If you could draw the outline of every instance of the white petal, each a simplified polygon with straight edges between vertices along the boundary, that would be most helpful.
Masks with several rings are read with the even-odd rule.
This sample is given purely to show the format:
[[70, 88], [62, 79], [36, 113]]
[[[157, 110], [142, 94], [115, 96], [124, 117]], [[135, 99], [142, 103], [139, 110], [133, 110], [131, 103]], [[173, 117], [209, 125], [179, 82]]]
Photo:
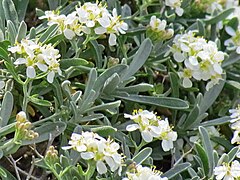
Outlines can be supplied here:
[[172, 141], [162, 140], [162, 147], [165, 152], [168, 151], [173, 148], [173, 142]]
[[175, 12], [176, 12], [178, 16], [182, 16], [184, 12], [184, 10], [182, 8], [178, 7], [177, 7]]
[[221, 66], [218, 64], [216, 62], [213, 66], [215, 72], [219, 73], [217, 74], [222, 74], [223, 70]]
[[138, 129], [139, 129], [139, 125], [137, 124], [130, 124], [132, 125], [128, 125], [126, 128], [127, 131], [134, 131]]
[[47, 76], [47, 81], [50, 83], [52, 83], [54, 79], [55, 73], [54, 71], [50, 71]]
[[206, 86], [206, 89], [207, 91], [215, 85], [214, 81], [209, 81]]
[[181, 52], [175, 52], [173, 55], [174, 59], [178, 62], [183, 62], [185, 58]]
[[109, 17], [105, 16], [106, 17], [100, 18], [98, 20], [99, 24], [103, 27], [105, 28], [109, 26], [110, 25], [110, 21]]
[[189, 62], [194, 66], [198, 65], [198, 61], [196, 57], [192, 56], [190, 57], [189, 58]]
[[149, 131], [143, 131], [141, 132], [142, 138], [145, 140], [143, 141], [150, 142], [154, 139], [153, 138]]
[[28, 61], [24, 58], [19, 58], [13, 63], [16, 65], [24, 64]]
[[106, 33], [107, 29], [106, 31], [106, 28], [102, 27], [98, 27], [94, 29], [95, 34], [100, 35]]
[[96, 166], [97, 166], [97, 170], [99, 174], [105, 174], [107, 172], [107, 168], [105, 164], [101, 161], [97, 161]]
[[192, 87], [192, 81], [188, 78], [183, 78], [183, 87], [188, 88]]
[[120, 154], [116, 153], [117, 154], [113, 154], [112, 157], [115, 162], [116, 163], [121, 164], [121, 162], [122, 158]]
[[13, 47], [8, 48], [8, 52], [9, 51], [13, 53], [15, 53], [22, 50], [21, 49], [19, 46], [15, 46]]
[[83, 25], [82, 30], [85, 34], [90, 34], [91, 32], [90, 28], [84, 26]]
[[230, 46], [231, 44], [235, 44], [234, 43], [232, 39], [228, 39], [224, 41], [224, 45], [226, 46]]
[[110, 34], [109, 39], [109, 45], [112, 46], [116, 45], [116, 40], [117, 38], [115, 34]]
[[230, 26], [226, 26], [225, 29], [225, 30], [229, 35], [233, 36], [237, 35], [236, 34], [235, 30], [231, 27]]
[[190, 50], [189, 46], [184, 43], [181, 43], [180, 47], [182, 51], [187, 52], [191, 51]]
[[238, 46], [236, 50], [236, 53], [239, 54], [240, 54], [240, 46]]
[[82, 158], [86, 160], [88, 160], [94, 158], [95, 156], [93, 152], [82, 152], [81, 155]]
[[116, 164], [112, 158], [110, 157], [105, 157], [105, 160], [110, 168], [113, 173], [116, 169], [117, 169]]
[[87, 27], [94, 27], [95, 26], [95, 22], [93, 21], [87, 21], [86, 24]]
[[48, 70], [48, 66], [44, 64], [37, 62], [39, 63], [36, 63], [37, 66], [41, 71], [46, 72]]
[[74, 38], [75, 37], [75, 33], [71, 30], [69, 29], [65, 29], [63, 32], [65, 37], [70, 40]]
[[82, 152], [87, 150], [87, 147], [84, 145], [78, 145], [77, 144], [76, 149], [78, 152]]
[[29, 66], [28, 66], [26, 71], [27, 77], [31, 78], [35, 78], [36, 76], [36, 72], [34, 68], [35, 67]]

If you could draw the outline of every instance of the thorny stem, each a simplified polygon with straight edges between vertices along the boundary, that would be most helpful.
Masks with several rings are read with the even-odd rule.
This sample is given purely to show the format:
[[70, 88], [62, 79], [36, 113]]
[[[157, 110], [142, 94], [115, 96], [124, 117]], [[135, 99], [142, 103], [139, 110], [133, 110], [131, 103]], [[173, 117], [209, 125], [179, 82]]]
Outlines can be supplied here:
[[30, 179], [34, 169], [35, 163], [35, 158], [36, 157], [32, 156], [32, 163], [28, 174], [26, 178], [26, 180], [29, 180]]
[[45, 157], [43, 156], [38, 152], [36, 148], [36, 144], [32, 145], [34, 146], [30, 146], [30, 147], [38, 157], [42, 159], [43, 158]]
[[[28, 176], [29, 174], [20, 168], [18, 167], [16, 167], [17, 169], [20, 173], [25, 175]], [[31, 175], [30, 174], [30, 178], [34, 180], [39, 180], [39, 179]], [[13, 160], [10, 160], [7, 156], [7, 160], [13, 165], [15, 164], [11, 161]]]
[[18, 180], [21, 180], [18, 170], [18, 168], [16, 162], [10, 154], [9, 159], [11, 160], [9, 160], [12, 164], [14, 167], [16, 175]]

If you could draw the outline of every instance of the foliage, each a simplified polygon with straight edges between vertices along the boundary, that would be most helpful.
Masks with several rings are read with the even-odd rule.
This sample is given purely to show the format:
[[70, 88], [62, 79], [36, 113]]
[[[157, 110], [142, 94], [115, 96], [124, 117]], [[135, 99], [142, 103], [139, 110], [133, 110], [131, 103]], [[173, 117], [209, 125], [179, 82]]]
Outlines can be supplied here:
[[[95, 179], [102, 180], [106, 179], [141, 180], [148, 178], [179, 180], [221, 179], [225, 177], [240, 178], [239, 147], [234, 144], [240, 144], [240, 105], [239, 92], [240, 88], [239, 73], [240, 46], [239, 1], [198, 0], [179, 0], [83, 1], [51, 0], [38, 2], [39, 6], [33, 11], [33, 3], [28, 0], [0, 0], [0, 116], [0, 179], [56, 179], [60, 180]], [[35, 23], [29, 21], [31, 13], [36, 13], [33, 18], [38, 19]]]

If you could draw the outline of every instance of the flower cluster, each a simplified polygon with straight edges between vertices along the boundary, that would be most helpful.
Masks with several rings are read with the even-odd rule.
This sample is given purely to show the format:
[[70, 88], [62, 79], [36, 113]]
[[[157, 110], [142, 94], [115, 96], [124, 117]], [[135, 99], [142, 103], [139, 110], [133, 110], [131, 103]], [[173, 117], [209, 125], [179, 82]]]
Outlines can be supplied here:
[[235, 109], [231, 109], [228, 111], [232, 114], [229, 116], [233, 119], [230, 121], [232, 124], [230, 126], [234, 131], [233, 137], [231, 141], [232, 144], [236, 143], [240, 143], [240, 135], [239, 137], [240, 131], [240, 105], [237, 105], [239, 106]]
[[45, 159], [48, 163], [53, 164], [57, 162], [58, 158], [58, 151], [53, 147], [55, 146], [50, 146], [46, 152]]
[[165, 21], [167, 20], [161, 20], [158, 18], [155, 17], [157, 16], [152, 16], [150, 20], [149, 27], [148, 29], [147, 27], [147, 36], [154, 40], [164, 40], [169, 39], [173, 36], [174, 32], [173, 29], [166, 29], [167, 22]]
[[105, 164], [106, 163], [110, 168], [112, 172], [115, 172], [117, 169], [120, 176], [122, 169], [122, 163], [123, 159], [122, 155], [118, 153], [119, 148], [120, 148], [119, 144], [113, 141], [109, 138], [107, 140], [104, 138], [95, 133], [91, 132], [82, 132], [82, 134], [73, 133], [69, 142], [70, 146], [63, 147], [64, 150], [69, 149], [73, 149], [79, 152], [80, 152], [81, 157], [85, 160], [92, 160], [96, 162], [96, 164], [97, 170], [99, 174], [104, 174], [107, 172], [107, 168]]
[[134, 131], [138, 129], [140, 130], [142, 137], [144, 141], [149, 142], [153, 141], [153, 137], [157, 139], [162, 140], [162, 147], [164, 151], [168, 151], [173, 148], [173, 141], [177, 141], [177, 133], [171, 129], [173, 128], [170, 126], [167, 118], [163, 120], [162, 120], [153, 113], [146, 110], [140, 110], [142, 109], [138, 110], [134, 110], [133, 115], [125, 114], [124, 115], [125, 118], [129, 118], [135, 122], [137, 124], [131, 124], [126, 127], [127, 132], [128, 131]]
[[236, 160], [234, 160], [231, 164], [230, 166], [230, 163], [224, 163], [220, 166], [215, 167], [214, 170], [214, 175], [216, 175], [216, 179], [219, 180], [223, 179], [226, 180], [231, 180], [238, 179], [240, 176], [240, 163]]
[[144, 167], [140, 165], [137, 166], [137, 167], [129, 172], [126, 173], [127, 177], [122, 179], [125, 180], [168, 180], [168, 178], [167, 177], [163, 177], [163, 178], [159, 175], [161, 175], [161, 172], [148, 167]]
[[87, 2], [79, 6], [81, 7], [76, 7], [75, 11], [67, 15], [59, 15], [52, 11], [46, 11], [44, 16], [40, 17], [40, 19], [48, 18], [48, 25], [57, 24], [59, 25], [59, 29], [61, 33], [64, 33], [65, 37], [70, 40], [76, 36], [81, 36], [82, 34], [86, 34], [92, 37], [96, 38], [104, 34], [109, 34], [109, 45], [112, 46], [116, 45], [116, 40], [117, 36], [115, 35], [125, 34], [125, 32], [128, 28], [128, 25], [124, 22], [120, 20], [121, 16], [118, 16], [116, 9], [113, 9], [112, 13], [109, 12], [106, 7], [100, 3], [95, 3]]
[[8, 48], [8, 51], [19, 54], [21, 56], [13, 63], [16, 65], [20, 65], [24, 64], [27, 68], [26, 69], [26, 74], [28, 78], [33, 78], [37, 77], [37, 73], [40, 71], [42, 73], [46, 73], [48, 82], [51, 83], [53, 82], [55, 75], [56, 71], [60, 76], [62, 74], [59, 63], [59, 59], [61, 55], [59, 54], [59, 50], [55, 49], [51, 44], [47, 44], [41, 45], [41, 43], [37, 43], [36, 41], [24, 39], [19, 43], [17, 42], [15, 46]]
[[223, 70], [221, 64], [224, 59], [224, 54], [222, 51], [218, 51], [217, 44], [212, 41], [207, 42], [204, 38], [198, 37], [194, 37], [194, 31], [189, 31], [188, 33], [181, 35], [176, 35], [174, 39], [174, 43], [171, 49], [174, 59], [178, 62], [183, 62], [184, 66], [183, 70], [179, 72], [179, 76], [183, 79], [183, 86], [186, 88], [192, 87], [192, 81], [189, 79], [193, 78], [197, 80], [209, 81], [206, 86], [206, 89], [209, 90], [213, 86], [218, 83], [220, 79], [222, 79]]
[[181, 8], [181, 6], [182, 0], [165, 0], [165, 5], [171, 7], [173, 9], [175, 9], [175, 11], [178, 16], [182, 16], [184, 12], [183, 8]]
[[27, 120], [26, 113], [22, 111], [18, 113], [16, 117], [16, 125], [15, 138], [16, 140], [31, 139], [37, 138], [39, 136], [37, 132], [35, 132], [32, 130], [30, 130], [31, 124], [32, 123]]

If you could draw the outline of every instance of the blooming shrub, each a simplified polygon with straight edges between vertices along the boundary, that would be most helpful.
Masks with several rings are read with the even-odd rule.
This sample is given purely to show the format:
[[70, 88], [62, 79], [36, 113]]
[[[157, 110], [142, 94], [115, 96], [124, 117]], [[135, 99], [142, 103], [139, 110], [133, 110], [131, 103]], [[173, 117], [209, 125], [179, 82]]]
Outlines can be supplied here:
[[109, 0], [105, 1], [61, 0], [40, 0], [36, 1], [22, 0], [1, 0], [0, 6], [0, 179], [8, 180], [16, 179], [101, 180], [219, 180], [240, 180], [240, 145], [240, 81], [240, 41], [239, 36], [240, 6], [238, 0], [131, 0], [125, 1]]

